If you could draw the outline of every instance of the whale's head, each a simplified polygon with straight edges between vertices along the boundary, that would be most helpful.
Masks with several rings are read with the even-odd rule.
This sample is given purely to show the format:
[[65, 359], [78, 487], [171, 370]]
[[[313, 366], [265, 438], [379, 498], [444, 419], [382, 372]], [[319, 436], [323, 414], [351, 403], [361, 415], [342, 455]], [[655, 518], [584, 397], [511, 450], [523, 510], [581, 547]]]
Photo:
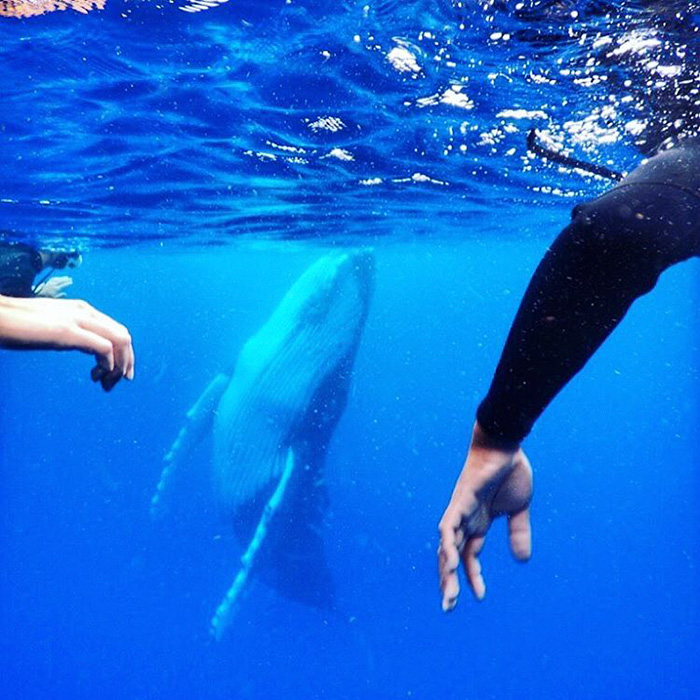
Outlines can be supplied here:
[[321, 343], [336, 335], [339, 343], [347, 343], [350, 335], [355, 335], [364, 324], [374, 288], [375, 276], [374, 256], [371, 249], [332, 252], [324, 256], [310, 266], [289, 291], [279, 309], [284, 312], [287, 305], [288, 319], [295, 325], [298, 332], [312, 332], [318, 334]]

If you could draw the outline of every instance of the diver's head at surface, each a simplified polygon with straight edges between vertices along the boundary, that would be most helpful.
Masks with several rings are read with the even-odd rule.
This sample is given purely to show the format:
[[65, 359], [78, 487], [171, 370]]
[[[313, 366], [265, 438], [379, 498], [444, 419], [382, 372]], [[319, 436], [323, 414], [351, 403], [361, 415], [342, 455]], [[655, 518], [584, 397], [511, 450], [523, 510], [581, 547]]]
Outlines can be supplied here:
[[42, 260], [43, 266], [59, 270], [67, 268], [78, 268], [82, 263], [82, 255], [77, 251], [68, 251], [43, 249], [39, 251]]

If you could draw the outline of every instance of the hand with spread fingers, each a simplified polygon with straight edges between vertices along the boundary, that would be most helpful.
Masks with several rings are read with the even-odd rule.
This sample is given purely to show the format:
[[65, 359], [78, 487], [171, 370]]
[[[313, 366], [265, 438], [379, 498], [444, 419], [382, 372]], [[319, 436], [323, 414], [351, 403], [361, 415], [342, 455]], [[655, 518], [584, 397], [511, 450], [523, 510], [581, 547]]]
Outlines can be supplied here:
[[34, 293], [36, 296], [48, 298], [65, 298], [66, 294], [64, 290], [73, 284], [73, 279], [69, 276], [57, 276], [50, 278], [36, 286]]
[[531, 534], [529, 506], [532, 496], [532, 469], [524, 452], [518, 447], [508, 448], [491, 440], [476, 422], [466, 461], [439, 526], [440, 540], [438, 559], [443, 611], [450, 611], [455, 607], [460, 590], [458, 570], [461, 561], [469, 584], [476, 598], [482, 600], [486, 591], [479, 558], [487, 532], [494, 518], [507, 515], [510, 546], [513, 556], [520, 561], [527, 561], [531, 553]]
[[13, 298], [0, 296], [0, 346], [18, 349], [36, 349], [77, 350], [94, 355], [97, 362], [91, 373], [93, 381], [99, 381], [105, 391], [110, 391], [122, 377], [132, 380], [134, 376], [134, 353], [130, 334], [124, 326], [83, 301], [76, 300], [41, 298]]

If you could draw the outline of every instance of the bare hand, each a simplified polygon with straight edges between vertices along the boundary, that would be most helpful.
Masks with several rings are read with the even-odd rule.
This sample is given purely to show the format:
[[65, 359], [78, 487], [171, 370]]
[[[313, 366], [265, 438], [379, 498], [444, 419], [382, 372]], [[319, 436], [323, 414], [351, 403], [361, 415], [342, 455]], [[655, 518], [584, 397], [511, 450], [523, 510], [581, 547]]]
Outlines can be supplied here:
[[493, 520], [502, 514], [507, 516], [511, 552], [517, 560], [527, 561], [531, 554], [531, 532], [529, 507], [532, 496], [532, 468], [522, 449], [510, 450], [494, 446], [476, 423], [466, 461], [446, 510], [439, 524], [440, 540], [438, 559], [443, 611], [455, 608], [460, 590], [458, 570], [461, 559], [469, 584], [476, 598], [482, 600], [486, 590], [478, 557], [483, 546], [486, 534]]
[[111, 390], [122, 377], [134, 379], [134, 353], [130, 335], [125, 327], [83, 301], [73, 300], [36, 298], [16, 299], [0, 296], [0, 345], [5, 347], [31, 349], [79, 350], [94, 355], [98, 364], [90, 373], [94, 381], [99, 381], [105, 391]]
[[56, 299], [59, 298], [65, 298], [66, 295], [64, 291], [66, 288], [73, 284], [73, 279], [69, 276], [58, 276], [56, 277], [52, 277], [37, 286], [34, 291], [35, 295], [37, 296]]

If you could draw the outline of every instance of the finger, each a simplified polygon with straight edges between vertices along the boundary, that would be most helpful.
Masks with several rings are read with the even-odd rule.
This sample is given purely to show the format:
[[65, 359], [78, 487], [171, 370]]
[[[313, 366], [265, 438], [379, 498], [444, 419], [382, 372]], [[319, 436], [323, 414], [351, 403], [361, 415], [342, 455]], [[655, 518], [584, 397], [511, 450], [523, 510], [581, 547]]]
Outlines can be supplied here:
[[80, 319], [79, 323], [80, 327], [99, 335], [103, 336], [110, 341], [113, 347], [114, 365], [108, 369], [120, 368], [122, 376], [133, 370], [133, 349], [130, 334], [126, 328], [112, 319], [91, 307], [87, 307], [85, 316]]
[[127, 368], [125, 375], [126, 379], [130, 380], [134, 380], [135, 364], [135, 355], [132, 343], [129, 343], [129, 356]]
[[466, 544], [462, 553], [462, 560], [469, 584], [476, 598], [481, 601], [484, 598], [486, 590], [485, 583], [482, 575], [481, 566], [478, 556], [481, 551], [485, 540], [485, 536], [478, 536], [469, 539]]
[[128, 329], [115, 321], [110, 317], [95, 309], [92, 309], [95, 315], [96, 322], [104, 325], [106, 331], [112, 333], [111, 337], [115, 346], [115, 365], [122, 368], [124, 376], [129, 380], [133, 380], [135, 372], [135, 355], [132, 340]]
[[455, 608], [460, 588], [459, 584], [458, 571], [460, 561], [458, 539], [458, 529], [453, 526], [451, 520], [446, 514], [440, 524], [440, 545], [438, 549], [438, 562], [440, 581], [440, 586], [442, 593], [442, 608], [445, 613]]
[[441, 546], [438, 552], [440, 581], [440, 586], [442, 593], [442, 611], [447, 612], [453, 609], [456, 605], [460, 590], [458, 574], [459, 558], [459, 553], [456, 547], [446, 550]]
[[110, 372], [114, 370], [114, 360], [113, 345], [109, 340], [98, 334], [76, 326], [72, 331], [72, 344], [77, 349], [95, 355], [98, 365], [104, 370]]
[[130, 338], [128, 342], [123, 339], [119, 342], [114, 342], [115, 368], [115, 373], [118, 369], [122, 377], [126, 375], [130, 362], [130, 349], [131, 345]]
[[82, 301], [76, 301], [80, 313], [79, 324], [86, 329], [101, 333], [114, 341], [118, 340], [123, 341], [129, 338], [128, 330], [122, 325], [109, 316], [96, 309], [86, 302]]
[[532, 546], [530, 515], [530, 509], [527, 507], [521, 511], [508, 517], [508, 527], [511, 552], [516, 559], [520, 561], [526, 561], [530, 558]]

